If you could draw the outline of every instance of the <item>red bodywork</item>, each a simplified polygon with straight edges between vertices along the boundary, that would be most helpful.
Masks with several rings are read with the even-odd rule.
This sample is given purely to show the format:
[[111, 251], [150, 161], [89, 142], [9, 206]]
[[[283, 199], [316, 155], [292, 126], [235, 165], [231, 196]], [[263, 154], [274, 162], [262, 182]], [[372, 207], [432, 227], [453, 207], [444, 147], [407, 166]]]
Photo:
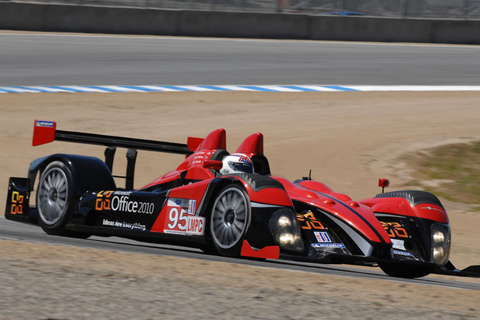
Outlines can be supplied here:
[[213, 154], [218, 150], [226, 150], [226, 133], [224, 129], [217, 129], [209, 134], [205, 139], [195, 138], [189, 138], [190, 143], [188, 143], [189, 148], [196, 146], [195, 152], [189, 156], [179, 165], [177, 169], [165, 174], [144, 187], [141, 189], [145, 189], [153, 186], [160, 185], [179, 179], [182, 172], [187, 171], [185, 178], [193, 180], [205, 180], [214, 178], [215, 176], [211, 170], [204, 167], [204, 163], [210, 161]]
[[334, 192], [322, 183], [310, 180], [305, 180], [295, 184], [283, 178], [274, 178], [281, 182], [285, 187], [291, 199], [300, 201], [320, 208], [330, 213], [344, 221], [367, 237], [371, 241], [379, 243], [391, 243], [390, 239], [384, 230], [384, 228], [376, 218], [373, 211], [368, 207], [352, 200], [346, 195]]
[[[282, 184], [286, 190], [290, 199], [300, 201], [322, 209], [330, 213], [349, 224], [353, 228], [359, 231], [371, 241], [378, 243], [391, 243], [390, 239], [380, 222], [376, 219], [373, 211], [368, 207], [352, 200], [351, 198], [344, 194], [336, 193], [324, 184], [316, 181], [308, 180], [301, 181], [300, 183], [293, 183], [283, 178], [271, 176]], [[236, 151], [238, 153], [246, 153], [250, 158], [258, 154], [263, 154], [263, 135], [260, 133], [256, 133], [246, 138]]]
[[[271, 176], [285, 187], [286, 193], [278, 189], [266, 189], [255, 192], [248, 184], [244, 184], [251, 201], [286, 206], [292, 206], [292, 200], [300, 201], [322, 209], [343, 221], [366, 237], [370, 242], [390, 244], [391, 241], [383, 226], [375, 216], [373, 211], [388, 212], [431, 219], [440, 222], [449, 221], [443, 209], [430, 205], [430, 209], [426, 209], [424, 204], [416, 208], [412, 208], [405, 199], [371, 199], [358, 202], [354, 201], [347, 195], [335, 192], [323, 183], [310, 180], [304, 180], [298, 183], [293, 183], [283, 178]], [[168, 197], [184, 196], [188, 194], [188, 198], [197, 200], [198, 205], [208, 185], [209, 180], [215, 178], [214, 169], [219, 169], [221, 165], [220, 159], [212, 159], [212, 155], [221, 150], [226, 150], [226, 133], [224, 129], [218, 129], [209, 134], [204, 140], [198, 139], [188, 141], [195, 141], [189, 145], [197, 146], [195, 152], [184, 160], [176, 169], [164, 175], [147, 185], [143, 189], [168, 183], [180, 178], [186, 172], [185, 178], [193, 180], [204, 180], [194, 184], [194, 186], [187, 185], [173, 189]], [[243, 153], [252, 158], [257, 155], [263, 155], [263, 133], [256, 133], [247, 137], [237, 149], [235, 153]], [[164, 209], [152, 231], [162, 232], [165, 224], [165, 218], [168, 207]]]
[[[252, 214], [251, 229], [241, 236], [241, 256], [276, 259], [281, 256], [293, 258], [309, 258], [325, 262], [329, 257], [346, 259], [349, 254], [360, 261], [389, 262], [384, 265], [388, 274], [398, 275], [397, 270], [390, 268], [390, 261], [433, 263], [443, 264], [447, 263], [450, 241], [450, 230], [448, 216], [439, 200], [429, 192], [406, 190], [382, 193], [389, 184], [387, 179], [379, 179], [382, 194], [360, 201], [354, 201], [347, 195], [335, 192], [323, 183], [306, 178], [293, 182], [271, 175], [268, 161], [264, 154], [263, 133], [256, 133], [249, 136], [240, 144], [235, 153], [246, 154], [253, 162], [256, 174], [244, 173], [220, 176], [218, 171], [222, 168], [222, 159], [229, 154], [226, 150], [226, 133], [224, 129], [218, 129], [210, 133], [205, 139], [189, 137], [187, 144], [118, 137], [56, 130], [56, 122], [35, 120], [32, 145], [36, 146], [56, 140], [107, 146], [105, 164], [98, 159], [73, 155], [54, 155], [36, 160], [29, 170], [29, 178], [34, 177], [44, 164], [59, 156], [66, 163], [74, 160], [76, 168], [88, 167], [90, 171], [94, 163], [98, 172], [108, 174], [107, 180], [98, 190], [90, 190], [86, 183], [80, 186], [87, 191], [80, 199], [78, 209], [72, 218], [74, 228], [65, 231], [91, 231], [107, 229], [109, 234], [116, 232], [123, 235], [124, 229], [117, 230], [109, 223], [130, 222], [157, 237], [180, 236], [192, 240], [211, 240], [205, 230], [213, 225], [213, 213], [216, 202], [211, 201], [223, 189], [236, 188], [247, 194], [248, 214]], [[115, 147], [132, 149], [136, 153], [136, 149], [181, 154], [187, 156], [178, 167], [156, 179], [142, 188], [133, 191], [133, 176], [134, 160], [127, 163], [126, 189], [116, 189], [111, 173]], [[28, 178], [12, 178], [9, 188], [14, 188], [9, 195], [6, 212], [15, 212], [5, 216], [15, 221], [17, 211], [7, 210], [17, 205], [15, 195], [24, 194], [27, 200], [32, 187], [26, 187], [29, 182]], [[117, 207], [96, 207], [98, 203], [104, 203], [105, 190], [117, 197]], [[131, 210], [145, 204], [153, 211], [131, 215]], [[297, 239], [306, 247], [288, 244]], [[91, 216], [100, 218], [92, 223], [87, 219]], [[419, 276], [414, 273], [405, 272], [406, 276]], [[443, 238], [440, 245], [433, 242]], [[120, 207], [120, 202], [127, 207]]]
[[424, 203], [413, 206], [409, 203], [409, 201], [403, 198], [371, 198], [360, 201], [362, 204], [370, 207], [372, 211], [406, 216], [409, 217], [416, 217], [430, 220], [442, 223], [449, 223], [448, 216], [444, 208], [434, 204], [426, 204]]
[[[347, 195], [335, 192], [321, 182], [309, 180], [304, 180], [298, 183], [293, 183], [283, 178], [277, 177], [272, 177], [283, 184], [289, 196], [292, 200], [296, 200], [313, 205], [333, 214], [346, 222], [355, 229], [361, 231], [370, 241], [379, 242], [391, 243], [390, 238], [379, 221], [375, 216], [374, 212], [388, 213], [431, 220], [442, 223], [449, 223], [446, 211], [441, 207], [434, 204], [420, 204], [413, 207], [405, 198], [372, 198], [364, 200], [358, 202], [354, 201]], [[259, 132], [246, 138], [237, 150], [238, 153], [245, 153], [251, 157], [257, 154], [263, 154], [263, 135]], [[383, 188], [390, 186], [388, 179], [379, 179], [379, 186]]]

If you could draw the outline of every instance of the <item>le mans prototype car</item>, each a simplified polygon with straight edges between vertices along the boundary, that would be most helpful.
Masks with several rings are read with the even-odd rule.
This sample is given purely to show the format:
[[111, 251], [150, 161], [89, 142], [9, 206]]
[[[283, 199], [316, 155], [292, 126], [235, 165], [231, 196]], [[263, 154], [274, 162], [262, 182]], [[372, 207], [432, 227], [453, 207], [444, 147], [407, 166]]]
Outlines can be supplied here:
[[[30, 166], [27, 178], [10, 177], [5, 217], [10, 220], [38, 224], [47, 234], [86, 238], [90, 236], [117, 236], [144, 241], [197, 247], [208, 253], [234, 257], [245, 257], [257, 259], [285, 259], [324, 263], [346, 263], [378, 266], [390, 276], [413, 278], [433, 273], [479, 276], [477, 265], [458, 271], [449, 260], [451, 236], [449, 221], [446, 211], [437, 197], [430, 193], [419, 191], [405, 191], [383, 192], [390, 182], [380, 178], [381, 193], [369, 199], [354, 201], [347, 195], [334, 192], [327, 186], [308, 177], [293, 182], [271, 175], [269, 163], [263, 152], [263, 135], [259, 133], [248, 136], [232, 156], [226, 150], [226, 133], [224, 129], [215, 130], [204, 139], [190, 137], [184, 144], [57, 130], [55, 122], [35, 120], [33, 140], [34, 147], [56, 140], [107, 146], [104, 161], [94, 157], [66, 154], [55, 154], [34, 160]], [[157, 151], [185, 155], [185, 159], [176, 169], [165, 174], [142, 188], [134, 189], [133, 184], [137, 150]], [[127, 168], [125, 176], [119, 177], [111, 175], [116, 148], [127, 148]], [[35, 206], [30, 206], [30, 196], [37, 180]], [[114, 178], [125, 178], [125, 188], [118, 187]]]

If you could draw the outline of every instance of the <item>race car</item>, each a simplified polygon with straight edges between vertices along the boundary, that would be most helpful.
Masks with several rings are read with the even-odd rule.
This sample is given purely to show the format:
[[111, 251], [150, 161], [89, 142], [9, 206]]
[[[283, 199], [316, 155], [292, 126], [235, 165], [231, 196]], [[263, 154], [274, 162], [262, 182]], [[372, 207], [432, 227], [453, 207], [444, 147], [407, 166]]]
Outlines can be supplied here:
[[[260, 132], [248, 136], [232, 155], [226, 149], [226, 130], [218, 129], [210, 133], [204, 139], [189, 137], [186, 144], [57, 130], [55, 121], [34, 120], [33, 146], [38, 146], [55, 140], [106, 146], [105, 159], [71, 154], [55, 154], [34, 160], [31, 164], [26, 178], [10, 177], [5, 216], [9, 220], [38, 224], [47, 234], [84, 238], [91, 236], [118, 236], [143, 241], [197, 247], [210, 254], [261, 259], [285, 259], [324, 263], [345, 263], [378, 266], [390, 276], [409, 278], [421, 277], [433, 272], [466, 276], [479, 276], [479, 266], [473, 266], [461, 271], [456, 269], [449, 260], [451, 233], [447, 212], [437, 197], [424, 191], [406, 191], [384, 192], [389, 183], [387, 179], [378, 180], [383, 192], [369, 199], [354, 201], [347, 195], [335, 192], [323, 183], [312, 180], [310, 176], [292, 182], [271, 174], [268, 160], [264, 154], [263, 136]], [[137, 190], [133, 186], [137, 149], [178, 154], [186, 156], [178, 167]], [[120, 177], [111, 175], [116, 148], [127, 148], [127, 175]], [[36, 180], [35, 206], [30, 206], [30, 199]], [[125, 187], [117, 186], [116, 179], [125, 179]]]

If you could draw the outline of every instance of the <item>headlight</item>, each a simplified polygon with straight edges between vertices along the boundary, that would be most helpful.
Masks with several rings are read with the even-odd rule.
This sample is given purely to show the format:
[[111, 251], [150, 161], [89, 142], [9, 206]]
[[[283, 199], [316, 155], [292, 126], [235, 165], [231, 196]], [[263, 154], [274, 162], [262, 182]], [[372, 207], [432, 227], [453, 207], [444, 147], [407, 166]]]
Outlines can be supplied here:
[[293, 235], [294, 234], [288, 233], [284, 233], [279, 236], [279, 241], [282, 246], [286, 246], [290, 245], [294, 243], [295, 239]]
[[443, 232], [439, 231], [435, 231], [432, 236], [434, 243], [442, 244], [445, 240], [445, 236]]
[[438, 261], [442, 259], [444, 255], [444, 251], [442, 247], [437, 247], [439, 248], [434, 248], [433, 251], [433, 257], [435, 261]]
[[281, 215], [278, 219], [278, 225], [281, 227], [288, 227], [292, 225], [291, 219], [289, 217], [285, 215]]
[[289, 209], [285, 208], [277, 211], [273, 214], [270, 220], [268, 225], [271, 233], [278, 245], [284, 249], [291, 251], [303, 251], [304, 247], [299, 225], [294, 213]]
[[431, 227], [432, 243], [432, 259], [434, 263], [441, 266], [445, 265], [449, 261], [450, 243], [451, 242], [450, 235], [450, 229], [448, 224], [433, 223]]

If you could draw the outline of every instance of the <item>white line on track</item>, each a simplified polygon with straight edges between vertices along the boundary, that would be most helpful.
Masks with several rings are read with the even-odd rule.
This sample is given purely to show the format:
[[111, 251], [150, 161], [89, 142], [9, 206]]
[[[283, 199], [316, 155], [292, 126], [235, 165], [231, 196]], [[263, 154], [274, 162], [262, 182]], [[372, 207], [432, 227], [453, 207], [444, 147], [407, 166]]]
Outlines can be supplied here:
[[283, 42], [281, 43], [296, 42], [309, 43], [314, 45], [325, 44], [351, 45], [382, 46], [403, 46], [426, 47], [460, 47], [475, 50], [480, 50], [480, 45], [449, 44], [433, 43], [394, 43], [376, 42], [354, 41], [313, 40], [305, 39], [269, 39], [247, 38], [232, 38], [210, 37], [165, 36], [146, 35], [110, 34], [93, 34], [71, 33], [52, 33], [29, 31], [1, 31], [0, 36], [33, 36], [56, 37], [73, 37], [108, 38], [148, 39], [168, 40], [177, 41], [211, 41], [254, 42]]

